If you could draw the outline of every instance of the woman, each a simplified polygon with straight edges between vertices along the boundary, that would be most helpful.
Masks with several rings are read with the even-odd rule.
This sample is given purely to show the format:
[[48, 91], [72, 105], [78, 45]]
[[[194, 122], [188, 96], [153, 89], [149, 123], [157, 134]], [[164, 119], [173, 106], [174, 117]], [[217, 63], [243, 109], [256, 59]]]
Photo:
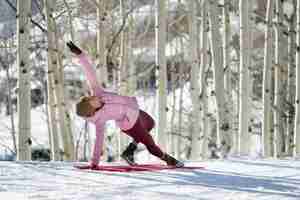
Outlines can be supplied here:
[[125, 133], [134, 139], [134, 142], [130, 143], [126, 149], [121, 155], [123, 159], [127, 161], [129, 165], [134, 165], [134, 152], [137, 148], [137, 144], [140, 142], [144, 144], [149, 152], [167, 163], [167, 165], [171, 165], [179, 167], [183, 167], [184, 164], [161, 150], [155, 143], [152, 137], [149, 133], [154, 126], [155, 123], [152, 117], [145, 112], [139, 109], [137, 101], [135, 97], [123, 96], [113, 93], [102, 90], [104, 89], [97, 83], [96, 74], [89, 59], [82, 51], [82, 50], [75, 45], [70, 40], [67, 44], [71, 52], [75, 54], [79, 60], [79, 62], [82, 66], [89, 85], [91, 96], [83, 97], [76, 105], [76, 114], [83, 117], [88, 121], [94, 123], [96, 127], [96, 139], [91, 163], [91, 168], [96, 168], [99, 162], [101, 152], [102, 152], [104, 128], [105, 123], [110, 120], [114, 120], [119, 128]]

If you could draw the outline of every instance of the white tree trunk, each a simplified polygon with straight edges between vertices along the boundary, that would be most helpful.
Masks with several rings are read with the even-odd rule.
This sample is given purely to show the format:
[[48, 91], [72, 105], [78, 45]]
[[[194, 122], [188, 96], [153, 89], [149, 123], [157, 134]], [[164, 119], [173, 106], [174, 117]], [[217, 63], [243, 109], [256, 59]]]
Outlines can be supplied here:
[[295, 148], [294, 146], [293, 156], [295, 157], [299, 157], [300, 155], [300, 49], [299, 51], [300, 43], [300, 0], [298, 0], [297, 3], [296, 14], [297, 12], [297, 32], [296, 41], [297, 45], [296, 58], [296, 92], [295, 107], [295, 111], [296, 115], [295, 116], [294, 135], [294, 142]]
[[295, 13], [291, 16], [289, 24], [288, 51], [288, 93], [287, 97], [289, 108], [287, 113], [288, 117], [287, 122], [286, 139], [285, 143], [286, 149], [286, 153], [291, 156], [293, 153], [293, 140], [294, 122], [295, 112], [294, 114], [294, 109], [293, 105], [295, 101], [295, 60], [296, 50], [295, 52], [296, 47], [295, 36], [296, 36], [295, 31], [296, 23], [296, 15]]
[[107, 50], [106, 46], [107, 40], [107, 27], [106, 8], [106, 4], [107, 0], [97, 0], [99, 7], [97, 7], [97, 26], [98, 24], [97, 33], [97, 55], [96, 53], [97, 62], [96, 71], [99, 82], [102, 86], [106, 86], [108, 81], [107, 73], [107, 62], [106, 58], [107, 54]]
[[[56, 114], [56, 104], [54, 88], [54, 77], [50, 77], [53, 72], [49, 72], [51, 73], [47, 75], [47, 83], [50, 84], [47, 89], [48, 93], [47, 95], [48, 97], [48, 111], [49, 121], [50, 139], [49, 137], [51, 148], [50, 146], [51, 152], [51, 160], [58, 161], [62, 159], [61, 155], [60, 144], [60, 140], [58, 126], [58, 117]], [[52, 61], [48, 61], [48, 71], [50, 71], [49, 66], [49, 62], [51, 62]]]
[[[172, 59], [171, 64], [171, 83], [172, 99], [172, 103], [170, 123], [170, 133], [168, 139], [170, 141], [169, 146], [169, 152], [173, 155], [175, 155], [175, 140], [176, 136], [175, 134], [176, 130], [175, 127], [176, 107], [176, 102], [177, 98], [176, 93], [176, 79], [175, 66], [176, 62], [175, 59]], [[175, 49], [172, 45], [172, 50]], [[171, 53], [173, 54], [171, 55], [177, 55], [175, 54]]]
[[[235, 107], [236, 112], [235, 112], [233, 117], [235, 126], [234, 127], [236, 134], [234, 134], [233, 143], [235, 144], [233, 147], [232, 153], [238, 155], [239, 153], [239, 119], [240, 107], [239, 94], [240, 96], [239, 89], [239, 84], [235, 84], [233, 89], [234, 93], [233, 94], [235, 98], [237, 101]], [[234, 51], [235, 51], [238, 64], [234, 66], [234, 70], [238, 73], [236, 74], [241, 74], [240, 71], [240, 66], [239, 64], [241, 55], [240, 57], [240, 40], [236, 40], [236, 41], [232, 43]]]
[[48, 106], [49, 126], [50, 132], [50, 136], [49, 141], [50, 139], [51, 159], [55, 161], [61, 160], [60, 159], [59, 140], [57, 122], [58, 122], [56, 114], [56, 106], [54, 92], [54, 68], [56, 64], [55, 50], [54, 41], [54, 25], [52, 15], [54, 7], [56, 3], [56, 1], [50, 0], [46, 0], [44, 1], [45, 9], [45, 14], [47, 23], [47, 27], [48, 51], [47, 50], [48, 56], [47, 54], [48, 60], [47, 76]]
[[[64, 150], [64, 159], [71, 161], [75, 159], [75, 149], [71, 127], [70, 116], [66, 107], [65, 95], [64, 86], [63, 71], [63, 67], [62, 60], [59, 48], [58, 39], [59, 38], [56, 26], [55, 20], [52, 15], [55, 2], [51, 2], [54, 4], [50, 4], [48, 1], [48, 7], [46, 11], [48, 16], [47, 15], [48, 28], [50, 28], [48, 32], [48, 37], [49, 53], [48, 58], [49, 70], [48, 80], [50, 84], [52, 82], [53, 86], [47, 86], [49, 87], [53, 87], [53, 91], [54, 97], [56, 103], [55, 106], [59, 127], [60, 132]], [[54, 124], [52, 124], [53, 131], [52, 136], [53, 141], [52, 145], [54, 149], [55, 157], [56, 160], [59, 152], [57, 141], [58, 139], [55, 134], [56, 128]], [[51, 107], [54, 106], [50, 101], [50, 115], [52, 119], [55, 116], [51, 116], [53, 111]], [[52, 97], [51, 88], [49, 91], [49, 100], [53, 101]]]
[[191, 136], [191, 154], [190, 158], [194, 160], [200, 158], [200, 148], [201, 150], [200, 141], [200, 111], [201, 105], [199, 99], [200, 95], [199, 76], [199, 62], [197, 53], [198, 47], [198, 38], [197, 40], [198, 35], [197, 30], [198, 30], [197, 26], [198, 24], [196, 20], [196, 15], [197, 5], [196, 0], [191, 0], [188, 2], [189, 8], [189, 31], [190, 53], [189, 51], [190, 59], [189, 61], [191, 66], [191, 80], [190, 89], [193, 108], [192, 113], [192, 127], [193, 125]]
[[50, 122], [51, 123], [50, 128], [52, 136], [51, 139], [52, 150], [53, 155], [52, 159], [56, 160], [60, 159], [60, 153], [58, 141], [57, 128], [54, 122], [56, 117], [57, 117], [62, 141], [64, 150], [64, 159], [71, 161], [75, 159], [75, 149], [71, 127], [71, 121], [69, 113], [66, 107], [65, 94], [64, 87], [63, 68], [62, 59], [58, 42], [58, 38], [59, 38], [56, 26], [55, 20], [53, 17], [53, 9], [56, 2], [52, 2], [52, 5], [49, 0], [46, 4], [46, 14], [48, 29], [48, 89], [48, 95], [49, 101], [48, 105], [50, 106], [49, 110]]
[[[183, 125], [183, 118], [184, 118], [183, 114], [184, 108], [183, 104], [184, 100], [184, 83], [185, 85], [184, 76], [184, 66], [182, 62], [181, 61], [183, 60], [183, 56], [178, 58], [178, 69], [179, 67], [178, 73], [179, 93], [178, 110], [179, 108], [178, 115], [178, 130], [176, 135], [174, 139], [175, 139], [174, 144], [174, 150], [175, 154], [174, 155], [178, 158], [182, 157], [181, 156], [182, 150], [182, 137], [184, 132]], [[176, 38], [176, 55], [180, 54], [178, 53], [181, 52], [182, 52], [183, 46], [183, 38]]]
[[234, 125], [233, 116], [234, 116], [233, 109], [234, 103], [233, 105], [232, 94], [232, 71], [230, 61], [231, 61], [230, 56], [230, 40], [231, 36], [230, 29], [230, 21], [229, 12], [230, 4], [230, 0], [224, 0], [223, 13], [223, 28], [224, 32], [223, 43], [224, 47], [223, 48], [223, 57], [224, 55], [223, 67], [225, 71], [225, 85], [224, 83], [226, 94], [225, 92], [226, 98], [226, 106], [227, 110], [225, 113], [226, 117], [228, 121], [228, 127], [224, 127], [227, 132], [228, 142], [228, 148], [233, 149], [233, 133], [234, 135], [233, 128], [233, 123]]
[[209, 133], [209, 127], [208, 106], [207, 99], [206, 74], [206, 70], [208, 62], [207, 61], [207, 54], [208, 48], [207, 50], [208, 43], [207, 32], [208, 34], [207, 15], [207, 2], [208, 1], [204, 0], [201, 5], [201, 20], [202, 18], [200, 37], [200, 60], [201, 64], [200, 69], [200, 90], [202, 110], [201, 117], [202, 115], [202, 140], [200, 146], [202, 147], [201, 149], [201, 153], [203, 158], [207, 158], [209, 157], [208, 146], [210, 134]]
[[[127, 56], [127, 46], [128, 38], [127, 40], [128, 34], [126, 24], [121, 32], [120, 49], [119, 68], [119, 72], [118, 76], [119, 80], [119, 90], [120, 94], [126, 94], [128, 86], [128, 75]], [[123, 0], [120, 0], [120, 15], [123, 19], [124, 15], [124, 5]]]
[[163, 150], [167, 150], [166, 131], [166, 126], [167, 120], [166, 116], [167, 112], [167, 66], [165, 53], [166, 41], [166, 36], [167, 26], [166, 28], [167, 15], [166, 0], [156, 0], [156, 24], [155, 28], [156, 34], [156, 73], [157, 73], [156, 78], [157, 84], [156, 82], [157, 90], [157, 104], [158, 102], [157, 111], [157, 122], [156, 135], [158, 139], [157, 141]]
[[5, 49], [6, 59], [7, 63], [1, 63], [6, 73], [7, 82], [7, 86], [8, 98], [7, 96], [8, 103], [8, 113], [10, 114], [11, 128], [11, 136], [13, 144], [13, 149], [14, 153], [17, 153], [17, 145], [16, 132], [14, 115], [14, 111], [12, 103], [12, 94], [11, 81], [10, 68], [11, 70], [9, 59], [9, 53], [12, 53], [8, 51], [10, 45], [6, 43], [10, 43], [5, 41], [4, 43]]
[[[249, 50], [248, 51], [248, 67], [249, 65], [248, 74], [248, 113], [253, 113], [253, 95], [254, 91], [253, 89], [254, 79], [253, 74], [250, 69], [253, 69], [255, 63], [252, 58], [253, 56], [254, 39], [255, 27], [256, 26], [255, 21], [255, 15], [254, 6], [255, 2], [253, 1], [248, 1], [248, 32], [249, 36], [248, 45]], [[249, 141], [251, 141], [253, 137], [253, 127], [255, 123], [258, 123], [253, 119], [255, 118], [251, 118], [249, 122], [249, 120], [250, 116], [248, 114], [248, 132], [250, 139]], [[253, 147], [254, 146], [255, 148], [258, 144], [257, 143], [253, 144], [250, 143], [249, 148], [249, 154]]]
[[176, 137], [176, 142], [173, 144], [177, 145], [174, 147], [175, 151], [175, 156], [178, 158], [182, 157], [181, 156], [182, 143], [183, 127], [183, 104], [184, 98], [183, 100], [184, 87], [183, 70], [183, 66], [181, 62], [179, 65], [179, 83], [180, 87], [179, 96], [179, 103], [178, 124], [178, 133]]
[[17, 160], [31, 160], [31, 97], [30, 93], [31, 89], [30, 78], [30, 70], [31, 70], [29, 57], [30, 53], [29, 49], [30, 43], [30, 33], [31, 5], [31, 0], [23, 0], [21, 1], [17, 1], [17, 10], [18, 14], [17, 21], [17, 46], [18, 50], [17, 55], [18, 77], [19, 78], [18, 83], [18, 139]]
[[[70, 161], [74, 161], [75, 159], [75, 146], [72, 132], [70, 115], [67, 108], [67, 104], [65, 99], [64, 80], [63, 76], [64, 78], [62, 59], [60, 52], [61, 51], [56, 51], [57, 66], [55, 70], [55, 78], [54, 83], [57, 106], [58, 115], [61, 135], [62, 137], [64, 149], [64, 159]], [[55, 44], [57, 49], [60, 49], [58, 42], [58, 40], [55, 40]], [[59, 38], [56, 29], [55, 34], [55, 38]]]
[[[175, 63], [175, 64], [178, 63], [178, 67], [179, 69], [177, 73], [176, 71], [175, 79], [178, 80], [179, 89], [179, 93], [178, 108], [179, 109], [178, 114], [177, 128], [176, 135], [175, 133], [172, 137], [172, 149], [175, 157], [179, 158], [180, 154], [180, 148], [181, 140], [180, 135], [182, 132], [182, 110], [183, 104], [182, 106], [183, 100], [183, 77], [182, 75], [183, 71], [183, 67], [180, 66], [181, 63], [178, 61], [181, 60], [177, 57], [176, 56]], [[176, 38], [175, 41], [175, 55], [178, 55], [179, 51], [180, 53], [181, 44], [178, 38]], [[174, 94], [175, 97], [176, 94]], [[176, 107], [176, 105], [173, 106]], [[176, 93], [175, 91], [173, 92]]]
[[[127, 52], [128, 36], [128, 29], [126, 25], [125, 25], [121, 33], [120, 55], [119, 62], [119, 75], [118, 73], [119, 83], [119, 93], [123, 95], [128, 95], [128, 56]], [[128, 137], [124, 134], [119, 134], [119, 147], [121, 154], [123, 149], [124, 149], [128, 142]], [[124, 6], [124, 1], [120, 0], [120, 15], [123, 19], [125, 17]]]
[[271, 88], [272, 66], [272, 24], [274, 0], [268, 0], [267, 6], [266, 23], [267, 26], [265, 34], [264, 60], [263, 84], [263, 116], [264, 114], [263, 121], [262, 139], [263, 143], [263, 155], [267, 157], [271, 156], [271, 131], [272, 127], [271, 112]]
[[[128, 94], [130, 95], [134, 95], [137, 88], [137, 81], [136, 70], [135, 57], [133, 53], [134, 48], [133, 45], [134, 42], [136, 38], [134, 36], [136, 35], [134, 31], [134, 26], [132, 22], [131, 24], [130, 22], [129, 27], [128, 44], [127, 53], [128, 71]], [[130, 19], [131, 22], [135, 19], [134, 18], [131, 14]]]
[[217, 1], [211, 0], [209, 2], [209, 10], [208, 8], [210, 27], [210, 43], [212, 51], [212, 56], [214, 68], [214, 83], [216, 99], [217, 109], [217, 146], [222, 149], [222, 153], [223, 153], [225, 157], [228, 152], [227, 151], [230, 147], [230, 138], [228, 134], [228, 123], [225, 116], [226, 108], [226, 102], [224, 101], [225, 97], [224, 88], [224, 76], [223, 61], [222, 40], [218, 24], [218, 16], [219, 16], [218, 12]]
[[283, 102], [282, 104], [283, 98], [283, 76], [282, 72], [283, 70], [283, 58], [284, 52], [282, 40], [282, 25], [283, 13], [281, 0], [276, 0], [276, 23], [275, 46], [275, 76], [274, 107], [275, 105], [274, 114], [274, 134], [273, 138], [274, 152], [274, 157], [277, 157], [282, 155], [283, 151], [282, 152], [283, 146], [283, 131], [284, 131], [283, 127], [283, 123], [284, 119], [282, 116], [282, 112], [283, 112], [282, 108]]
[[243, 155], [248, 155], [250, 150], [250, 135], [248, 129], [249, 118], [248, 114], [249, 88], [248, 82], [249, 78], [249, 29], [248, 25], [249, 19], [249, 13], [248, 0], [240, 0], [240, 76], [239, 99], [239, 153]]

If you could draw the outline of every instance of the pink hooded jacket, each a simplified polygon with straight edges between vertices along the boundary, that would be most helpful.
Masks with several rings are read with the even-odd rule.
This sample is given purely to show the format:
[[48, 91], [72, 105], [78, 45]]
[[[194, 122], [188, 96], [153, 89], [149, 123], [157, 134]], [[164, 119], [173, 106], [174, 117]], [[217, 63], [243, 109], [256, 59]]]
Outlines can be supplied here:
[[96, 138], [94, 147], [93, 156], [91, 162], [96, 165], [98, 164], [100, 159], [100, 155], [102, 151], [104, 136], [104, 128], [106, 121], [110, 120], [114, 120], [119, 128], [122, 130], [128, 130], [133, 127], [133, 126], [137, 120], [139, 113], [139, 107], [137, 101], [135, 97], [122, 96], [115, 93], [104, 91], [102, 87], [98, 83], [96, 77], [96, 73], [89, 58], [83, 53], [78, 56], [79, 62], [82, 66], [90, 88], [91, 94], [95, 96], [100, 97], [104, 104], [102, 108], [96, 112], [94, 116], [86, 118], [85, 119], [90, 122], [94, 123], [96, 127]]

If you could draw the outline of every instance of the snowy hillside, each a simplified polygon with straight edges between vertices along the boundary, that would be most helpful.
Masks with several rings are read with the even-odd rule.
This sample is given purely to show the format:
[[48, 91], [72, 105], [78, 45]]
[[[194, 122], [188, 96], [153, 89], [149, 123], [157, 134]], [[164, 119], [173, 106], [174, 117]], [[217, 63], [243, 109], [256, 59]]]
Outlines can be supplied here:
[[92, 171], [81, 171], [72, 167], [74, 163], [59, 163], [61, 162], [36, 163], [0, 162], [0, 193], [1, 199], [27, 200], [97, 200], [160, 200], [164, 199], [181, 200], [300, 200], [300, 161], [288, 160], [250, 160], [237, 158], [233, 158], [225, 161], [220, 160], [216, 161], [198, 162], [186, 162], [186, 166], [204, 166], [205, 169], [185, 171], [181, 170], [169, 170], [153, 172], [123, 173], [119, 173]]

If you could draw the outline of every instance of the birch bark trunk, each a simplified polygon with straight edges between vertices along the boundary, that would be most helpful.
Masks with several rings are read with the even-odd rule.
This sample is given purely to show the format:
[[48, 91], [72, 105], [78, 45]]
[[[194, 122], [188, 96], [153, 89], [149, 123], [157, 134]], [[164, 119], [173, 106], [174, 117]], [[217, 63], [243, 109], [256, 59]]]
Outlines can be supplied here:
[[227, 133], [228, 149], [229, 147], [231, 151], [234, 143], [233, 142], [233, 117], [234, 115], [232, 111], [233, 111], [233, 107], [232, 92], [232, 86], [231, 82], [232, 76], [232, 71], [230, 61], [231, 61], [230, 56], [230, 45], [229, 45], [231, 37], [230, 26], [229, 7], [230, 9], [230, 0], [224, 0], [223, 11], [223, 28], [224, 32], [223, 43], [223, 66], [225, 73], [225, 81], [224, 86], [226, 98], [226, 107], [227, 109], [225, 113], [226, 117], [228, 121]]
[[[289, 106], [287, 114], [288, 116], [287, 122], [286, 139], [285, 143], [286, 149], [286, 153], [291, 156], [293, 153], [293, 146], [294, 124], [295, 114], [294, 110], [295, 94], [295, 70], [296, 40], [296, 33], [295, 29], [296, 25], [296, 18], [297, 16], [295, 12], [291, 17], [289, 23], [288, 47], [288, 93], [287, 97], [288, 101], [288, 106]], [[296, 0], [294, 0], [294, 5], [297, 5]]]
[[297, 45], [296, 58], [296, 90], [295, 109], [295, 116], [294, 135], [294, 145], [293, 156], [295, 157], [299, 157], [300, 155], [300, 0], [298, 0], [297, 3], [296, 14], [297, 12], [297, 28], [296, 33], [297, 31], [296, 40]]
[[56, 3], [56, 1], [46, 0], [44, 1], [45, 9], [45, 13], [47, 24], [47, 30], [48, 48], [47, 55], [48, 59], [47, 60], [48, 64], [47, 73], [47, 80], [48, 102], [47, 100], [48, 106], [49, 125], [50, 133], [50, 138], [51, 160], [57, 161], [60, 160], [59, 140], [58, 131], [58, 126], [57, 124], [58, 122], [56, 114], [56, 104], [54, 88], [54, 77], [55, 65], [57, 64], [55, 56], [54, 35], [54, 29], [55, 23], [54, 25], [52, 15], [54, 7]]
[[[128, 74], [127, 55], [127, 51], [128, 33], [127, 27], [126, 24], [121, 32], [120, 50], [119, 65], [119, 76], [118, 74], [119, 80], [119, 92], [124, 95], [125, 94], [127, 93], [128, 83]], [[120, 14], [122, 18], [125, 17], [124, 14], [124, 4], [123, 0], [120, 0]]]
[[[183, 104], [182, 106], [183, 100], [183, 68], [179, 65], [181, 64], [180, 59], [179, 57], [176, 57], [175, 62], [178, 63], [178, 71], [176, 71], [176, 78], [178, 81], [179, 89], [178, 112], [178, 119], [177, 123], [178, 125], [177, 134], [174, 134], [173, 137], [173, 146], [174, 156], [178, 158], [179, 158], [180, 154], [180, 148], [181, 140], [180, 133], [182, 133], [182, 118]], [[180, 41], [178, 41], [182, 39], [176, 38], [175, 45], [175, 55], [178, 55], [181, 50], [180, 51], [181, 46], [181, 42]]]
[[[70, 117], [66, 107], [63, 73], [63, 67], [61, 55], [59, 49], [58, 39], [53, 38], [59, 38], [56, 26], [55, 20], [53, 17], [53, 13], [55, 2], [52, 1], [52, 5], [48, 0], [46, 3], [46, 15], [48, 27], [48, 77], [48, 87], [54, 87], [49, 89], [49, 99], [50, 111], [49, 115], [51, 119], [52, 123], [52, 136], [53, 158], [54, 160], [60, 159], [60, 153], [58, 145], [58, 137], [55, 133], [57, 129], [52, 121], [54, 117], [57, 117], [60, 132], [64, 150], [64, 159], [71, 161], [75, 159], [75, 148], [71, 128]], [[56, 104], [51, 104], [54, 100]], [[54, 108], [56, 110], [50, 110]], [[54, 98], [51, 96], [54, 95]]]
[[[253, 97], [254, 91], [253, 86], [254, 82], [254, 78], [253, 74], [255, 74], [250, 70], [254, 68], [253, 54], [254, 50], [254, 37], [256, 25], [255, 22], [255, 15], [254, 6], [255, 2], [253, 1], [248, 1], [248, 30], [249, 38], [248, 49], [249, 47], [248, 54], [248, 62], [249, 70], [248, 68], [249, 73], [248, 80], [248, 113], [253, 113]], [[253, 116], [248, 115], [248, 132], [250, 138], [249, 142], [250, 141], [252, 141], [253, 136], [254, 124], [257, 123], [254, 119]], [[261, 144], [255, 143], [253, 144], [250, 142], [249, 147], [249, 153], [251, 153], [252, 149], [257, 147], [256, 146]]]
[[[176, 109], [176, 99], [177, 101], [176, 94], [176, 81], [175, 66], [176, 62], [174, 57], [171, 62], [171, 83], [172, 99], [172, 103], [170, 125], [170, 133], [168, 139], [170, 142], [169, 146], [169, 150], [172, 155], [175, 155], [175, 140], [176, 136], [175, 133], [176, 131], [175, 126]], [[172, 46], [171, 48], [173, 52], [174, 47]], [[176, 55], [176, 53], [175, 53], [171, 55]]]
[[157, 109], [157, 125], [156, 132], [157, 140], [162, 149], [167, 150], [166, 132], [167, 98], [167, 68], [165, 48], [166, 48], [166, 35], [167, 27], [166, 25], [167, 17], [166, 0], [155, 0], [156, 12], [156, 18], [155, 22], [156, 24], [155, 28], [156, 40], [156, 60], [155, 58], [156, 66], [156, 72], [157, 100], [158, 104]]
[[198, 30], [197, 26], [196, 15], [197, 5], [195, 0], [191, 0], [188, 2], [189, 8], [189, 30], [190, 54], [189, 52], [190, 57], [191, 73], [190, 71], [191, 81], [190, 86], [191, 92], [190, 90], [192, 102], [193, 107], [191, 121], [192, 119], [192, 123], [191, 144], [191, 159], [195, 160], [200, 158], [200, 148], [201, 150], [200, 141], [201, 136], [200, 133], [200, 111], [201, 105], [199, 99], [200, 95], [199, 76], [199, 62], [197, 53], [198, 47], [198, 41], [197, 37], [198, 35], [197, 30]]
[[200, 60], [201, 64], [200, 69], [200, 91], [202, 111], [202, 141], [201, 143], [202, 149], [200, 150], [203, 158], [207, 158], [209, 157], [208, 146], [210, 134], [209, 133], [209, 128], [208, 107], [207, 99], [206, 76], [206, 72], [208, 61], [207, 57], [208, 47], [208, 40], [207, 35], [208, 37], [207, 5], [207, 0], [203, 0], [201, 3], [201, 20], [202, 18], [200, 37]]
[[276, 0], [276, 19], [275, 42], [275, 74], [274, 103], [275, 107], [274, 112], [274, 138], [273, 143], [274, 147], [274, 157], [277, 157], [282, 155], [283, 151], [283, 130], [284, 132], [283, 126], [283, 122], [284, 120], [282, 116], [282, 112], [283, 112], [282, 108], [283, 102], [282, 104], [283, 98], [283, 83], [284, 81], [282, 76], [284, 75], [282, 74], [283, 68], [283, 58], [284, 52], [282, 40], [283, 38], [282, 31], [282, 23], [283, 15], [282, 4], [281, 0]]
[[108, 81], [107, 72], [107, 59], [106, 61], [107, 55], [107, 51], [106, 47], [107, 39], [107, 32], [106, 28], [107, 20], [106, 6], [107, 0], [97, 0], [98, 5], [97, 10], [97, 23], [98, 27], [97, 32], [97, 55], [96, 53], [97, 62], [96, 71], [99, 82], [102, 86], [106, 86]]
[[228, 134], [228, 123], [226, 119], [225, 114], [227, 112], [226, 108], [224, 87], [224, 77], [223, 60], [223, 56], [221, 36], [219, 29], [218, 22], [218, 9], [217, 4], [218, 2], [214, 0], [210, 0], [209, 3], [209, 10], [208, 8], [210, 27], [210, 43], [212, 51], [212, 55], [214, 70], [214, 83], [216, 99], [217, 109], [217, 145], [221, 150], [221, 152], [225, 158], [230, 148], [230, 142]]
[[[118, 73], [119, 81], [118, 79], [119, 85], [119, 93], [123, 95], [128, 95], [128, 56], [127, 52], [128, 36], [128, 32], [127, 25], [124, 25], [124, 27], [121, 33], [120, 55], [119, 62], [119, 75]], [[122, 149], [124, 149], [128, 142], [127, 136], [124, 134], [119, 134], [119, 148], [121, 153], [122, 153]], [[120, 14], [123, 19], [125, 17], [124, 6], [124, 1], [120, 0]]]
[[178, 158], [182, 157], [181, 156], [181, 143], [182, 139], [181, 136], [183, 132], [183, 101], [184, 85], [183, 72], [183, 68], [182, 64], [179, 64], [179, 83], [180, 87], [179, 92], [179, 105], [178, 122], [178, 135], [176, 136], [176, 140], [175, 144], [176, 146], [174, 147], [175, 151], [175, 156]]
[[31, 6], [31, 0], [24, 0], [20, 1], [17, 1], [17, 55], [18, 77], [18, 100], [17, 98], [18, 106], [18, 139], [17, 160], [31, 160], [31, 103], [31, 97], [30, 93], [31, 89], [30, 76], [31, 65], [30, 60], [30, 53], [29, 48], [30, 44]]
[[10, 114], [11, 128], [11, 135], [13, 143], [13, 147], [14, 153], [17, 153], [17, 144], [16, 133], [14, 115], [14, 111], [12, 103], [12, 95], [11, 80], [11, 76], [9, 71], [10, 71], [9, 53], [8, 49], [10, 45], [8, 45], [6, 44], [10, 42], [5, 42], [5, 49], [6, 49], [5, 53], [7, 56], [6, 58], [7, 62], [7, 66], [3, 66], [3, 68], [5, 68], [6, 75], [7, 81], [8, 103], [8, 109]]
[[248, 110], [249, 90], [249, 85], [248, 87], [249, 79], [249, 29], [248, 25], [249, 21], [249, 13], [248, 0], [240, 0], [240, 73], [239, 106], [239, 154], [248, 155], [250, 151], [250, 135], [248, 130], [249, 122]]
[[134, 18], [131, 14], [129, 18], [128, 38], [127, 58], [128, 68], [128, 94], [130, 95], [134, 95], [136, 91], [137, 87], [137, 76], [135, 75], [136, 73], [136, 66], [135, 62], [136, 60], [133, 51], [134, 47], [133, 46], [135, 39], [134, 35], [135, 36], [136, 35], [134, 31], [134, 21], [133, 23]]
[[271, 143], [271, 129], [273, 129], [272, 125], [271, 112], [271, 90], [272, 68], [272, 37], [273, 39], [272, 32], [272, 24], [274, 0], [268, 0], [267, 4], [266, 25], [267, 25], [265, 35], [264, 59], [263, 85], [263, 128], [262, 132], [263, 150], [263, 155], [267, 157], [271, 156], [272, 152]]
[[[55, 69], [55, 78], [54, 82], [55, 86], [55, 93], [57, 101], [57, 109], [61, 134], [63, 142], [64, 150], [64, 156], [65, 160], [72, 161], [76, 160], [75, 159], [75, 146], [72, 132], [70, 115], [67, 108], [67, 104], [65, 94], [66, 93], [64, 89], [64, 79], [63, 66], [62, 59], [60, 51], [57, 51], [56, 54], [57, 65]], [[61, 49], [58, 44], [58, 40], [55, 40], [56, 49]], [[55, 29], [55, 38], [59, 38], [57, 31], [57, 29]]]

